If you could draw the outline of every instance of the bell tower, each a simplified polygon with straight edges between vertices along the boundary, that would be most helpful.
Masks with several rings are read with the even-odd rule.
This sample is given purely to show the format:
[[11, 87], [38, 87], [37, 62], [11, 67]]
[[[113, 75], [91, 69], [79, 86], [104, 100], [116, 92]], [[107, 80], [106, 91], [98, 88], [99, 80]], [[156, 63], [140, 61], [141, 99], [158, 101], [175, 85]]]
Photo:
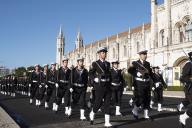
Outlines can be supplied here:
[[60, 68], [61, 64], [63, 55], [64, 57], [64, 52], [65, 40], [62, 29], [61, 25], [60, 28], [60, 29], [59, 33], [57, 37], [56, 52], [56, 62], [59, 66]]

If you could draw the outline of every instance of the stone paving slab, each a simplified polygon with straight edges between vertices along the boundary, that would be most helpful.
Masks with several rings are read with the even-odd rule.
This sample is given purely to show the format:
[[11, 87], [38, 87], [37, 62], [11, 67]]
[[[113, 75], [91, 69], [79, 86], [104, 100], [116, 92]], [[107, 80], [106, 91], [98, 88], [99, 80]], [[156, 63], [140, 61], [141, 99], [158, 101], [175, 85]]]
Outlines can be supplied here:
[[0, 128], [20, 128], [18, 124], [12, 119], [2, 107], [0, 107]]

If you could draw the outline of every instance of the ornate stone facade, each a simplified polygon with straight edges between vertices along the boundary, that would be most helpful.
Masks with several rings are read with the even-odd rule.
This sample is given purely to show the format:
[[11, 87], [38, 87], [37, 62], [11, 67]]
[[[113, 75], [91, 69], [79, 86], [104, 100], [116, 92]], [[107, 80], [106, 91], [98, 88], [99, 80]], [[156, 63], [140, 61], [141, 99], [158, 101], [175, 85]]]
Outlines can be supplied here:
[[[192, 7], [192, 0], [164, 0], [164, 3], [160, 5], [157, 4], [156, 0], [151, 0], [151, 23], [144, 24], [142, 25], [124, 32], [119, 33], [94, 42], [91, 42], [87, 45], [83, 45], [83, 40], [82, 35], [80, 41], [77, 39], [76, 43], [76, 49], [67, 53], [66, 56], [70, 58], [69, 65], [76, 65], [76, 59], [79, 55], [85, 57], [85, 65], [88, 69], [92, 62], [98, 59], [96, 51], [99, 46], [107, 46], [109, 50], [107, 60], [110, 61], [115, 58], [120, 61], [120, 68], [128, 68], [132, 61], [138, 59], [137, 51], [144, 48], [149, 50], [148, 59], [152, 66], [160, 66], [165, 76], [166, 81], [171, 85], [180, 85], [179, 79], [181, 70], [183, 66], [187, 60], [187, 58], [183, 51], [187, 52], [192, 50]], [[77, 44], [78, 40], [81, 44]]]

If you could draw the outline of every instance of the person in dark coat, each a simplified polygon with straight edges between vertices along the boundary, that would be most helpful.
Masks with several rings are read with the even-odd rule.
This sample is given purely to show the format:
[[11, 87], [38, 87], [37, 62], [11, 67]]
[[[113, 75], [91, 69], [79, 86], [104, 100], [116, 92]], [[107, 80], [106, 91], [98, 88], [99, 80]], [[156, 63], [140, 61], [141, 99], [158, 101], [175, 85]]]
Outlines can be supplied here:
[[142, 51], [138, 52], [139, 56], [139, 60], [135, 61], [132, 62], [132, 66], [128, 69], [128, 71], [133, 77], [133, 82], [134, 92], [135, 98], [134, 96], [135, 103], [134, 107], [132, 111], [133, 115], [135, 119], [138, 119], [138, 115], [139, 107], [142, 106], [144, 110], [144, 117], [145, 119], [149, 119], [150, 118], [148, 112], [150, 107], [151, 93], [151, 89], [152, 71], [150, 65], [150, 64], [147, 60], [146, 62], [147, 56], [147, 50], [140, 50]]
[[115, 59], [115, 60], [112, 61], [111, 64], [112, 62], [111, 75], [111, 83], [112, 99], [112, 103], [115, 105], [116, 109], [115, 115], [117, 116], [121, 115], [120, 109], [122, 96], [123, 94], [123, 90], [125, 86], [124, 78], [123, 77], [122, 70], [120, 69], [118, 69], [119, 61]]
[[111, 94], [111, 81], [110, 64], [109, 62], [105, 60], [107, 56], [107, 48], [105, 47], [100, 47], [97, 52], [99, 56], [99, 58], [98, 60], [93, 62], [91, 67], [92, 67], [89, 72], [89, 75], [90, 79], [94, 82], [90, 82], [94, 84], [94, 87], [93, 85], [95, 92], [95, 98], [93, 106], [93, 110], [91, 111], [89, 115], [91, 123], [92, 126], [93, 124], [94, 118], [95, 116], [95, 112], [96, 114], [104, 102], [105, 123], [104, 126], [107, 127], [111, 127], [112, 125], [110, 122], [110, 112]]
[[62, 62], [63, 62], [61, 67], [59, 68], [58, 73], [58, 85], [59, 83], [58, 92], [58, 96], [56, 104], [59, 106], [61, 104], [62, 100], [62, 98], [64, 98], [65, 114], [65, 115], [69, 116], [71, 112], [70, 111], [70, 95], [71, 95], [69, 90], [70, 88], [70, 79], [71, 71], [68, 67], [68, 60], [70, 60], [66, 57], [65, 56], [62, 60]]
[[167, 85], [164, 80], [162, 74], [159, 73], [159, 69], [161, 69], [157, 66], [154, 66], [153, 69], [154, 70], [153, 75], [153, 85], [152, 89], [154, 94], [154, 102], [157, 103], [158, 107], [157, 109], [159, 112], [162, 111], [163, 94], [163, 89], [167, 88]]
[[186, 98], [184, 99], [189, 103], [185, 104], [187, 106], [185, 106], [187, 109], [184, 114], [181, 114], [179, 118], [179, 122], [181, 123], [184, 128], [186, 124], [186, 121], [187, 119], [192, 117], [192, 52], [189, 52], [188, 55], [189, 55], [189, 59], [184, 66], [182, 72], [180, 80], [183, 84], [185, 89], [185, 94]]

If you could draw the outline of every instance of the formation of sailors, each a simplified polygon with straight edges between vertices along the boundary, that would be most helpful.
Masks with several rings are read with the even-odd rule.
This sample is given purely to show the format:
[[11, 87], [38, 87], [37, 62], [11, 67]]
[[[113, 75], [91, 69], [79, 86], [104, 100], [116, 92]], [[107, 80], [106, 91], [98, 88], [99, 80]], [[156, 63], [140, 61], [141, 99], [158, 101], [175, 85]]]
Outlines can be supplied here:
[[[110, 107], [111, 105], [115, 106], [115, 115], [118, 116], [122, 115], [121, 110], [121, 101], [124, 89], [126, 85], [123, 74], [123, 70], [119, 69], [119, 61], [114, 59], [111, 63], [106, 60], [107, 54], [107, 47], [100, 47], [97, 52], [99, 59], [91, 64], [89, 71], [84, 67], [84, 58], [79, 57], [77, 60], [77, 65], [70, 68], [68, 66], [68, 62], [69, 58], [64, 57], [62, 61], [62, 66], [56, 71], [56, 63], [51, 63], [50, 70], [48, 64], [43, 65], [43, 71], [40, 70], [40, 65], [36, 64], [33, 71], [27, 76], [17, 78], [13, 76], [7, 76], [2, 78], [0, 82], [0, 89], [1, 93], [5, 95], [9, 95], [15, 97], [16, 93], [29, 96], [29, 103], [34, 104], [39, 107], [44, 105], [45, 109], [51, 108], [56, 114], [63, 103], [65, 107], [65, 116], [70, 117], [74, 108], [79, 106], [80, 110], [80, 120], [86, 120], [85, 111], [88, 106], [91, 110], [89, 116], [90, 124], [94, 125], [95, 115], [101, 108], [103, 106], [102, 112], [104, 113], [105, 122], [104, 127], [111, 127], [110, 118], [111, 112]], [[133, 107], [132, 113], [135, 119], [139, 119], [139, 109], [142, 108], [144, 112], [144, 119], [150, 119], [149, 110], [152, 106], [151, 101], [151, 90], [153, 93], [153, 102], [157, 103], [159, 113], [162, 109], [163, 95], [163, 89], [168, 87], [167, 86], [160, 72], [159, 74], [159, 67], [155, 65], [152, 69], [150, 64], [147, 60], [147, 50], [143, 50], [138, 53], [139, 55], [139, 60], [133, 61], [131, 67], [127, 70], [132, 76], [133, 83], [132, 85], [133, 95], [131, 103]], [[87, 97], [86, 99], [87, 90], [89, 90], [91, 95], [90, 96], [89, 104], [87, 104]], [[190, 117], [191, 112], [189, 110], [188, 114]], [[183, 81], [185, 80], [183, 76]], [[52, 98], [54, 100], [49, 100]], [[181, 122], [183, 121], [181, 117]]]

